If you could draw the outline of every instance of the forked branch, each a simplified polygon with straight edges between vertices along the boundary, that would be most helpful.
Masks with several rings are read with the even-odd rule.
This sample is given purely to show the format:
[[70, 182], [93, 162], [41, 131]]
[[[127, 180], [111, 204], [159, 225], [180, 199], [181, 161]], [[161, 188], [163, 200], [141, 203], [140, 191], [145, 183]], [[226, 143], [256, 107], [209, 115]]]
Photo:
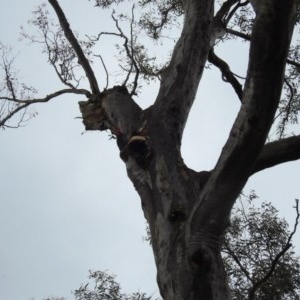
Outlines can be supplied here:
[[[94, 43], [100, 40], [101, 36], [106, 35], [115, 36], [119, 37], [124, 40], [123, 46], [125, 50], [127, 58], [129, 61], [129, 69], [121, 66], [122, 70], [126, 71], [127, 73], [126, 77], [122, 85], [126, 86], [131, 74], [134, 69], [135, 75], [133, 83], [133, 86], [131, 90], [130, 95], [136, 94], [136, 92], [140, 70], [135, 58], [134, 39], [133, 33], [134, 15], [134, 4], [132, 10], [132, 16], [130, 26], [130, 40], [120, 27], [119, 22], [115, 15], [115, 12], [112, 13], [111, 16], [114, 22], [118, 32], [100, 32], [97, 36], [88, 38]], [[108, 73], [101, 56], [97, 55], [100, 58], [105, 69], [106, 74], [108, 75]], [[108, 77], [107, 79], [107, 85], [108, 83]]]
[[139, 69], [134, 57], [133, 42], [133, 33], [134, 13], [134, 6], [133, 4], [132, 11], [132, 19], [130, 25], [130, 33], [131, 37], [129, 42], [128, 38], [123, 32], [119, 25], [118, 21], [114, 15], [112, 13], [112, 17], [120, 34], [120, 35], [124, 40], [124, 47], [127, 55], [131, 63], [130, 70], [128, 71], [127, 76], [124, 83], [125, 86], [129, 78], [133, 68], [134, 66], [135, 72], [135, 77], [132, 90], [130, 94], [133, 95], [136, 93], [137, 86], [138, 82], [139, 73]]

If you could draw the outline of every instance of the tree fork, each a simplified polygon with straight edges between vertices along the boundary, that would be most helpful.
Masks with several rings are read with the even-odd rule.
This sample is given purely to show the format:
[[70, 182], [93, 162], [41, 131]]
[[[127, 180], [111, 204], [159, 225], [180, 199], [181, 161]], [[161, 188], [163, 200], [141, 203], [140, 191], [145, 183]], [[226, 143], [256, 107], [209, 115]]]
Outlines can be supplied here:
[[[182, 35], [174, 51], [168, 71], [164, 74], [159, 94], [153, 106], [144, 111], [135, 103], [125, 87], [118, 86], [91, 97], [89, 101], [79, 103], [86, 130], [109, 130], [116, 136], [121, 156], [126, 165], [128, 175], [140, 195], [145, 216], [149, 223], [155, 259], [158, 271], [158, 282], [161, 294], [165, 300], [199, 299], [208, 300], [230, 300], [230, 295], [227, 285], [220, 252], [220, 246], [224, 232], [227, 226], [231, 207], [249, 177], [262, 150], [273, 117], [270, 113], [274, 112], [280, 96], [278, 91], [280, 86], [289, 42], [293, 5], [291, 0], [283, 7], [287, 14], [282, 17], [281, 0], [273, 1], [274, 14], [265, 14], [259, 7], [251, 47], [249, 68], [246, 87], [243, 92], [242, 107], [226, 145], [216, 166], [211, 172], [198, 174], [189, 170], [184, 164], [180, 154], [181, 135], [208, 55], [213, 12], [211, 0], [204, 3], [192, 1], [185, 1], [186, 19]], [[261, 56], [262, 50], [271, 49], [274, 44], [278, 53], [272, 53], [267, 57]], [[284, 39], [275, 40], [269, 37], [274, 33], [282, 35]], [[276, 93], [270, 93], [269, 87], [279, 85]], [[185, 81], [193, 84], [181, 87], [183, 75]], [[199, 51], [195, 51], [195, 42], [199, 43]], [[253, 136], [259, 141], [253, 144]], [[276, 24], [279, 30], [272, 30]], [[197, 6], [197, 15], [193, 13]]]

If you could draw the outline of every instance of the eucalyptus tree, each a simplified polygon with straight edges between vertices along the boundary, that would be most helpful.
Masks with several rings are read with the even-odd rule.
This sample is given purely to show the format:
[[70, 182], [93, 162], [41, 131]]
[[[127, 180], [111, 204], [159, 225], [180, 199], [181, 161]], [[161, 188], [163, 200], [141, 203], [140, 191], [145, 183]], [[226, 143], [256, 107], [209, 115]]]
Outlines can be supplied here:
[[[224, 300], [231, 299], [221, 255], [221, 247], [224, 233], [228, 225], [231, 210], [237, 198], [250, 176], [257, 172], [300, 157], [300, 135], [287, 137], [289, 122], [296, 122], [299, 110], [298, 76], [300, 65], [298, 59], [298, 45], [291, 42], [294, 29], [298, 23], [298, 1], [294, 0], [229, 0], [218, 2], [211, 0], [182, 0], [160, 1], [142, 0], [135, 4], [142, 12], [137, 20], [131, 15], [131, 31], [127, 36], [120, 26], [117, 14], [111, 14], [116, 26], [116, 32], [102, 32], [83, 41], [71, 28], [65, 13], [57, 0], [48, 0], [61, 24], [57, 27], [49, 18], [49, 12], [42, 5], [35, 12], [36, 18], [31, 22], [41, 31], [38, 39], [23, 32], [23, 36], [34, 42], [44, 43], [44, 50], [64, 88], [38, 99], [34, 88], [17, 82], [12, 67], [13, 62], [8, 58], [9, 50], [1, 45], [4, 76], [1, 93], [0, 127], [18, 127], [26, 118], [26, 110], [31, 104], [47, 102], [65, 94], [78, 94], [87, 98], [79, 103], [85, 130], [109, 130], [116, 139], [121, 158], [125, 163], [128, 175], [140, 196], [142, 209], [149, 224], [160, 292], [164, 299], [187, 299]], [[203, 72], [209, 62], [220, 70], [223, 80], [232, 86], [240, 103], [240, 108], [219, 158], [212, 170], [197, 172], [185, 165], [181, 155], [181, 143], [184, 128], [194, 101]], [[122, 85], [101, 87], [91, 63], [94, 46], [108, 34], [116, 35], [124, 41], [124, 64], [122, 68], [127, 74]], [[136, 43], [134, 28], [138, 26], [154, 39], [160, 39], [164, 31], [177, 22], [179, 16], [183, 17], [182, 29], [169, 61], [163, 66], [153, 65], [142, 45]], [[249, 42], [248, 68], [244, 79], [235, 74], [225, 60], [218, 56], [214, 50], [217, 44], [235, 38]], [[138, 90], [141, 80], [159, 79], [159, 90], [150, 107], [142, 110], [138, 104]], [[101, 9], [113, 7], [126, 0], [95, 0], [93, 4]], [[268, 135], [274, 121], [278, 131], [277, 139], [269, 143]], [[80, 67], [89, 83], [89, 88], [82, 87], [77, 71]], [[16, 124], [11, 123], [20, 111], [21, 117]]]

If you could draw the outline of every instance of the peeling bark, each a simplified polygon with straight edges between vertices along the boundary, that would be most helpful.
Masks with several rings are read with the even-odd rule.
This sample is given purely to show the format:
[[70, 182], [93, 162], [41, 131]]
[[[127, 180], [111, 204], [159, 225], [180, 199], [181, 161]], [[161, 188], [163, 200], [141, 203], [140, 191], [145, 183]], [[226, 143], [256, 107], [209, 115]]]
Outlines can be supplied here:
[[154, 255], [158, 272], [157, 279], [162, 297], [166, 300], [198, 299], [209, 300], [229, 300], [230, 296], [223, 267], [220, 251], [223, 234], [227, 226], [232, 205], [251, 174], [267, 167], [289, 160], [299, 158], [299, 151], [291, 151], [287, 145], [299, 145], [299, 137], [280, 142], [264, 145], [277, 107], [282, 86], [284, 68], [293, 27], [295, 4], [292, 0], [272, 0], [268, 10], [257, 7], [257, 16], [252, 36], [248, 72], [245, 87], [242, 94], [240, 85], [238, 89], [242, 104], [241, 108], [217, 164], [213, 170], [198, 173], [188, 168], [182, 160], [180, 150], [182, 133], [199, 84], [211, 45], [213, 14], [213, 1], [207, 0], [201, 1], [183, 1], [186, 15], [182, 34], [176, 46], [169, 66], [163, 75], [160, 90], [154, 105], [144, 111], [137, 105], [125, 87], [117, 86], [100, 93], [93, 94], [88, 101], [79, 103], [86, 130], [110, 130], [116, 138], [120, 151], [120, 155], [126, 166], [128, 175], [140, 196], [143, 211], [150, 227]]

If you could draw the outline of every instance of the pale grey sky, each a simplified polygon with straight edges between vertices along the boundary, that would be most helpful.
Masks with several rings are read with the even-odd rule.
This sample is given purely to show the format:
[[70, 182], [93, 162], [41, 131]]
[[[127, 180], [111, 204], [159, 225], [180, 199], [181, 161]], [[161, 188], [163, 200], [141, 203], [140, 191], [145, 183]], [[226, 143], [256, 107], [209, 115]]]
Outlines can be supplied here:
[[[157, 295], [156, 274], [151, 247], [141, 239], [145, 234], [145, 223], [138, 196], [127, 176], [125, 167], [119, 156], [117, 147], [105, 132], [90, 132], [80, 135], [84, 130], [80, 120], [74, 118], [80, 115], [77, 103], [82, 97], [62, 97], [44, 105], [36, 105], [35, 109], [39, 114], [23, 128], [0, 131], [0, 180], [1, 184], [0, 201], [0, 300], [40, 300], [49, 296], [62, 296], [73, 299], [70, 292], [87, 281], [88, 269], [105, 270], [115, 274], [126, 292], [143, 291]], [[227, 137], [239, 105], [236, 97], [230, 87], [221, 81], [218, 73], [207, 71], [199, 90], [199, 95], [191, 113], [184, 136], [182, 151], [187, 164], [196, 170], [209, 169], [213, 167]], [[41, 2], [36, 0], [16, 1], [1, 1], [0, 13], [0, 40], [13, 46], [22, 79], [37, 87], [41, 96], [62, 87], [37, 46], [18, 42], [20, 28], [31, 16], [31, 12]], [[279, 166], [252, 176], [245, 190], [255, 189], [262, 200], [271, 200], [280, 211], [280, 215], [287, 217], [289, 221], [294, 221], [293, 200], [299, 197], [300, 161]], [[114, 30], [110, 21], [109, 11], [103, 12], [93, 7], [90, 1], [64, 0], [62, 4], [73, 28], [82, 34], [104, 30]], [[156, 85], [146, 86], [138, 101], [143, 108], [149, 105], [156, 97]], [[107, 44], [104, 39], [100, 49], [109, 67], [115, 68], [116, 62], [111, 51], [114, 40]], [[242, 58], [238, 58], [232, 46], [223, 55], [236, 63], [236, 72], [243, 72]], [[104, 86], [103, 70], [98, 66], [95, 71]], [[111, 83], [117, 74], [111, 70]], [[299, 126], [294, 129], [299, 133]]]

